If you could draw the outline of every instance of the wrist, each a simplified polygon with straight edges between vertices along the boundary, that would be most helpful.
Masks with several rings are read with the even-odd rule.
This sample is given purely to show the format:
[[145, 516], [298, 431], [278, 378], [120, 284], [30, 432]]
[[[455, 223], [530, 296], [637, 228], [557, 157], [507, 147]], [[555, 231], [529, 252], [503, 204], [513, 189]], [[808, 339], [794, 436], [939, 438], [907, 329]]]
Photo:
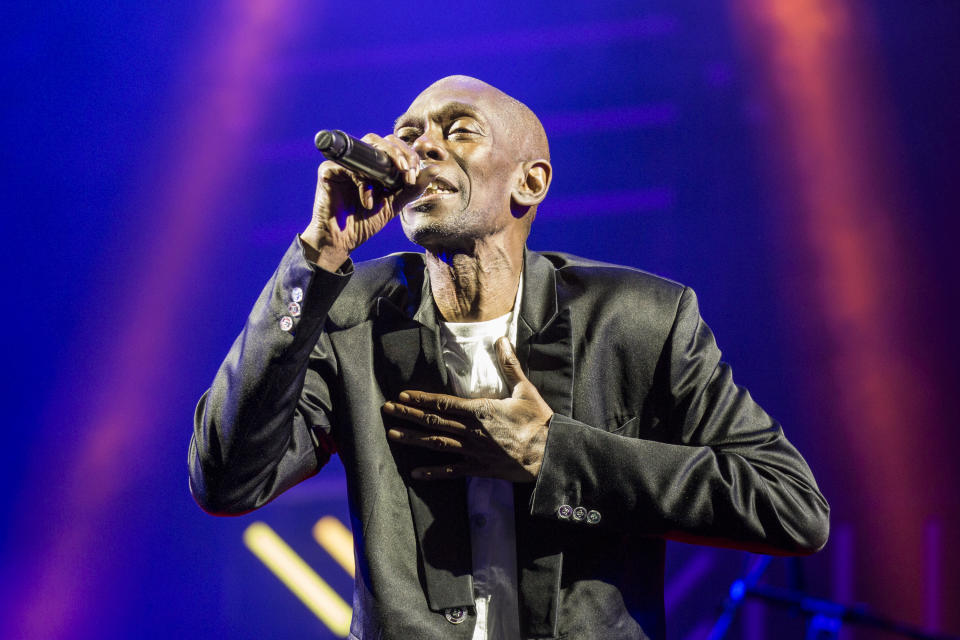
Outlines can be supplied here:
[[314, 238], [311, 238], [307, 232], [300, 235], [301, 245], [305, 259], [323, 269], [330, 272], [337, 272], [342, 265], [349, 259], [349, 251]]

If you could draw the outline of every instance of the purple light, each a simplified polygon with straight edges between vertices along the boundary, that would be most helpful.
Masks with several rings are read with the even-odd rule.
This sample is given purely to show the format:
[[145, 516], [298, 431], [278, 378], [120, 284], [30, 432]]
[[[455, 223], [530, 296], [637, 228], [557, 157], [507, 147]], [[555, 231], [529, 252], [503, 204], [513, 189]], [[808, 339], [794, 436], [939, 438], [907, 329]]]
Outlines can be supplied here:
[[682, 600], [709, 571], [714, 563], [714, 557], [707, 551], [700, 551], [695, 555], [665, 584], [664, 597], [665, 609], [668, 615], [675, 605]]
[[543, 117], [542, 121], [549, 137], [595, 132], [610, 131], [663, 126], [673, 124], [677, 121], [677, 106], [669, 103], [621, 107], [598, 110], [551, 114]]
[[[60, 404], [50, 406], [48, 432], [55, 435], [63, 426], [62, 415], [72, 415], [70, 429], [75, 438], [62, 483], [38, 483], [29, 503], [40, 505], [56, 504], [57, 519], [42, 523], [42, 531], [20, 534], [30, 539], [31, 574], [5, 605], [8, 611], [0, 636], [23, 638], [98, 637], [97, 601], [111, 589], [110, 577], [122, 575], [125, 569], [115, 550], [103, 544], [104, 534], [127, 535], [116, 530], [112, 515], [149, 466], [132, 462], [156, 448], [150, 443], [169, 435], [151, 416], [170, 363], [187, 300], [185, 294], [215, 234], [217, 202], [240, 171], [245, 149], [267, 110], [272, 76], [264, 65], [289, 38], [298, 24], [296, 0], [250, 1], [226, 4], [210, 18], [209, 32], [201, 38], [182, 76], [189, 79], [183, 89], [184, 110], [165, 139], [170, 144], [153, 149], [155, 156], [167, 159], [160, 175], [135, 176], [143, 191], [132, 197], [126, 215], [143, 221], [141, 235], [126, 240], [140, 246], [137, 263], [125, 266], [130, 282], [118, 282], [113, 295], [128, 309], [123, 326], [96, 327], [98, 340], [110, 335], [110, 349], [103, 352], [104, 363], [89, 368], [105, 372], [98, 385], [99, 395], [84, 401], [85, 416], [63, 409], [73, 403], [69, 378], [59, 394]], [[37, 475], [48, 475], [45, 459], [36, 460]], [[97, 304], [107, 304], [103, 292], [98, 292]], [[138, 292], [132, 300], [122, 292]]]
[[[672, 15], [652, 15], [631, 20], [565, 25], [452, 38], [431, 40], [429, 54], [432, 59], [464, 60], [470, 58], [511, 55], [556, 49], [567, 50], [573, 44], [579, 47], [602, 45], [624, 41], [629, 42], [648, 38], [670, 36], [676, 31], [677, 21]], [[323, 74], [355, 69], [405, 67], [423, 62], [424, 54], [422, 48], [411, 44], [409, 40], [376, 47], [328, 51], [322, 59], [278, 61], [278, 73], [298, 73]]]

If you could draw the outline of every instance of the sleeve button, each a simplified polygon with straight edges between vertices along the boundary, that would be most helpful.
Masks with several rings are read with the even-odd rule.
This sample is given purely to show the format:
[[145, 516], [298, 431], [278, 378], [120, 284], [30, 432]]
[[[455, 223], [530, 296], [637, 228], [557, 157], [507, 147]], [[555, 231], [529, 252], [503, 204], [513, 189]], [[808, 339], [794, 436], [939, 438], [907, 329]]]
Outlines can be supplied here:
[[289, 314], [293, 317], [299, 317], [301, 312], [301, 307], [299, 303], [295, 302], [288, 303], [287, 309]]
[[466, 616], [466, 610], [462, 607], [454, 607], [445, 610], [444, 614], [447, 620], [452, 624], [459, 624], [463, 622]]
[[291, 290], [291, 298], [293, 302], [298, 303], [302, 301], [303, 297], [303, 291], [301, 287], [296, 287]]
[[583, 521], [587, 515], [587, 511], [583, 506], [579, 506], [573, 509], [573, 519], [577, 521]]
[[293, 319], [289, 316], [284, 316], [280, 319], [279, 323], [281, 330], [289, 332], [293, 326]]
[[586, 519], [589, 524], [595, 524], [599, 523], [601, 519], [601, 513], [595, 510], [591, 510], [586, 514]]
[[573, 513], [573, 508], [569, 505], [564, 504], [559, 507], [557, 514], [560, 519], [566, 520], [570, 519], [570, 518]]

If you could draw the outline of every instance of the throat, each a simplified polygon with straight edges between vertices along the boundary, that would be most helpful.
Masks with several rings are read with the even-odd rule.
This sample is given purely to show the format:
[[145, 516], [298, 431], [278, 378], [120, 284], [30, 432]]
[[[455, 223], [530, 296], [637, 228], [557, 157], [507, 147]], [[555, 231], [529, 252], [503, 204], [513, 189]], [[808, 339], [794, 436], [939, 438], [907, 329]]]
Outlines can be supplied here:
[[427, 253], [427, 265], [430, 275], [432, 294], [443, 319], [449, 322], [480, 322], [500, 317], [512, 310], [516, 297], [522, 265], [522, 252], [516, 257], [508, 255], [506, 251], [482, 252], [443, 254]]

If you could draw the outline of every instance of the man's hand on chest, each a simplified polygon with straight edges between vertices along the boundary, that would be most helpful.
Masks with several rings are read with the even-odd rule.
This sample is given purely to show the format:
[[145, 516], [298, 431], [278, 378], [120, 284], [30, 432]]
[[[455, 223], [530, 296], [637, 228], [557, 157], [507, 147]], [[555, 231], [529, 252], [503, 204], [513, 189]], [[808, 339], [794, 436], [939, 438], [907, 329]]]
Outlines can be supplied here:
[[386, 415], [402, 420], [410, 426], [391, 426], [387, 434], [391, 440], [402, 444], [462, 455], [464, 461], [432, 467], [421, 467], [413, 470], [412, 477], [419, 479], [443, 479], [467, 476], [480, 476], [498, 478], [514, 482], [530, 482], [535, 480], [542, 462], [549, 423], [553, 413], [534, 386], [526, 377], [508, 339], [502, 338], [496, 342], [498, 362], [511, 394], [503, 399], [467, 399], [450, 395], [411, 391], [401, 392], [397, 401], [384, 403], [383, 410]]

